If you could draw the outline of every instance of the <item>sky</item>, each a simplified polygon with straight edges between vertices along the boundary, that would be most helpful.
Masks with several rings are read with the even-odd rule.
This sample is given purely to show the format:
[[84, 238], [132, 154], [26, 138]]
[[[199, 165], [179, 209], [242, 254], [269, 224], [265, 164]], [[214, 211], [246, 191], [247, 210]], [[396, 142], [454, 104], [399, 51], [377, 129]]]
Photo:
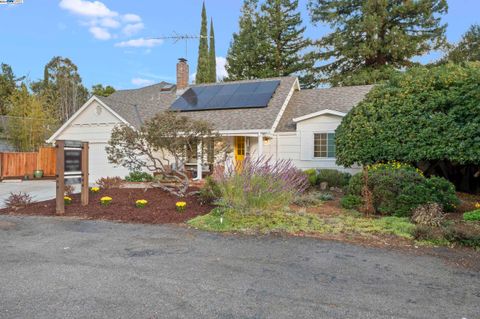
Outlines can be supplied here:
[[[169, 36], [175, 34], [199, 35], [202, 0], [178, 0], [174, 1], [154, 0], [23, 0], [23, 4], [13, 5], [0, 5], [0, 27], [1, 31], [0, 52], [0, 63], [6, 63], [12, 66], [15, 74], [21, 76], [25, 75], [31, 80], [37, 80], [43, 76], [43, 66], [54, 56], [62, 56], [70, 58], [78, 67], [85, 86], [89, 88], [93, 85], [99, 83], [113, 86], [117, 89], [137, 88], [162, 81], [175, 82], [175, 66], [178, 58], [186, 56], [189, 62], [191, 76], [195, 72], [198, 46], [198, 40], [188, 40], [187, 53], [184, 40], [176, 43], [171, 40], [159, 40], [154, 37]], [[224, 75], [225, 58], [233, 33], [237, 31], [242, 0], [206, 0], [207, 16], [213, 18], [216, 38], [217, 72], [219, 76]], [[449, 0], [449, 13], [442, 18], [447, 24], [447, 39], [452, 42], [457, 42], [472, 23], [480, 23], [480, 0]], [[310, 23], [307, 8], [307, 0], [300, 0], [299, 6], [304, 23], [307, 27], [306, 36], [313, 38], [319, 38], [328, 32], [328, 27], [324, 25], [314, 26]], [[417, 58], [422, 64], [441, 57], [441, 52], [433, 52], [429, 55]]]

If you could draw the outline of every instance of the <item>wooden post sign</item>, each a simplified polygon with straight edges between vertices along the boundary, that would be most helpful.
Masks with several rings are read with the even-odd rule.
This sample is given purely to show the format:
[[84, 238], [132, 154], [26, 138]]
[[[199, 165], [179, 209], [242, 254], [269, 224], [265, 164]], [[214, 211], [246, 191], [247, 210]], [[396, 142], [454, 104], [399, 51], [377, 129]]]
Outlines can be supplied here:
[[56, 213], [60, 215], [65, 213], [64, 195], [65, 193], [65, 185], [81, 184], [81, 202], [82, 206], [88, 205], [89, 199], [89, 193], [88, 184], [89, 186], [88, 175], [89, 168], [88, 165], [88, 153], [89, 147], [88, 142], [84, 142], [67, 140], [56, 140]]

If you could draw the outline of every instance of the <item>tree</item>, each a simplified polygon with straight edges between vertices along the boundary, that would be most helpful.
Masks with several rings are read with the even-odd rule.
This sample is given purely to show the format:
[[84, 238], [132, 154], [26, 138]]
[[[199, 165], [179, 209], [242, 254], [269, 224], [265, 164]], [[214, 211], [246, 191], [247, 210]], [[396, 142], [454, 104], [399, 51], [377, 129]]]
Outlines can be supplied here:
[[239, 21], [239, 32], [234, 34], [227, 56], [227, 66], [228, 80], [237, 80], [276, 77], [294, 75], [301, 75], [301, 86], [312, 86], [310, 78], [306, 76], [314, 64], [313, 56], [305, 50], [312, 44], [304, 36], [305, 27], [303, 27], [300, 12], [298, 12], [298, 0], [293, 1], [283, 0], [267, 0], [259, 7], [259, 0], [245, 0], [242, 9], [242, 14]]
[[108, 85], [104, 87], [102, 84], [97, 84], [92, 86], [92, 90], [91, 91], [92, 95], [107, 97], [112, 94], [116, 91], [113, 87]]
[[[303, 26], [301, 16], [298, 10], [298, 0], [266, 0], [264, 4], [261, 6], [262, 18], [265, 22], [265, 27], [270, 45], [267, 59], [268, 77], [275, 77], [288, 76], [294, 74], [298, 75], [307, 73], [313, 66], [313, 60], [310, 54], [305, 54], [305, 50], [310, 46], [311, 42], [303, 36], [307, 27]], [[304, 83], [305, 78], [300, 77], [301, 84], [305, 86], [311, 86], [311, 83]]]
[[8, 113], [8, 118], [7, 133], [13, 146], [19, 151], [36, 151], [39, 146], [43, 145], [45, 140], [52, 131], [52, 120], [49, 114], [44, 108], [45, 102], [38, 97], [30, 95], [26, 86], [22, 85], [20, 89], [13, 92], [10, 98], [11, 107]]
[[458, 44], [454, 45], [448, 52], [446, 56], [441, 61], [441, 63], [445, 63], [449, 61], [456, 63], [461, 63], [467, 61], [480, 61], [480, 24], [475, 24], [470, 27], [468, 31], [464, 34]]
[[211, 21], [210, 27], [209, 50], [209, 61], [208, 65], [209, 69], [209, 82], [214, 83], [217, 81], [216, 66], [216, 61], [215, 42], [213, 20], [212, 18]]
[[225, 81], [235, 81], [239, 80], [263, 78], [267, 77], [266, 70], [266, 54], [269, 44], [266, 35], [265, 26], [258, 12], [258, 0], [244, 0], [239, 21], [239, 32], [233, 34], [233, 38], [228, 51], [226, 59], [227, 60], [226, 69], [228, 75]]
[[210, 82], [209, 67], [209, 57], [208, 44], [207, 21], [207, 17], [205, 5], [205, 2], [203, 2], [202, 11], [202, 17], [200, 35], [198, 55], [197, 69], [196, 76], [196, 84], [206, 83]]
[[428, 175], [441, 175], [456, 184], [457, 190], [474, 191], [480, 187], [480, 109], [478, 103], [480, 99], [480, 62], [471, 62], [464, 65], [448, 64], [429, 68], [415, 67], [404, 73], [397, 74], [384, 84], [376, 86], [358, 106], [348, 113], [336, 131], [337, 162], [341, 165], [350, 166], [356, 163], [365, 165], [393, 160], [410, 163], [418, 167]]
[[[111, 163], [123, 166], [133, 171], [146, 169], [173, 183], [164, 183], [158, 182], [154, 185], [182, 198], [188, 192], [189, 180], [185, 166], [188, 158], [188, 153], [199, 151], [211, 158], [217, 158], [227, 150], [219, 139], [218, 135], [214, 133], [212, 125], [208, 122], [192, 119], [176, 112], [165, 111], [158, 114], [137, 130], [129, 125], [119, 125], [113, 128], [107, 151], [108, 158]], [[217, 144], [212, 142], [218, 138]], [[197, 160], [203, 161], [203, 157]]]
[[0, 115], [5, 115], [8, 113], [10, 98], [11, 96], [17, 88], [17, 82], [22, 81], [25, 77], [16, 77], [14, 74], [12, 69], [10, 65], [2, 63], [0, 66]]
[[317, 75], [319, 82], [329, 83], [334, 86], [341, 85], [372, 84], [386, 79], [397, 70], [415, 65], [412, 58], [442, 47], [445, 43], [445, 34], [446, 24], [441, 23], [440, 16], [447, 12], [447, 0], [392, 1], [388, 0], [309, 0], [309, 8], [312, 22], [327, 24], [332, 28], [332, 32], [315, 42], [318, 49], [317, 58], [325, 63], [316, 68]]
[[44, 69], [44, 77], [43, 81], [34, 82], [31, 86], [32, 91], [43, 98], [47, 104], [51, 106], [58, 122], [64, 122], [85, 103], [88, 97], [88, 90], [84, 87], [76, 65], [70, 59], [57, 56], [51, 59]]

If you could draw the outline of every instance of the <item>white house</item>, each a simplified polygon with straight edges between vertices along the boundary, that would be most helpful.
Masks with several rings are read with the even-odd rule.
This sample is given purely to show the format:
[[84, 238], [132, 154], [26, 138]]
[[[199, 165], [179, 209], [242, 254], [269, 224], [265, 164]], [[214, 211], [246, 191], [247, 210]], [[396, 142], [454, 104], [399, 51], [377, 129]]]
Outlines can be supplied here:
[[[108, 97], [93, 96], [61, 127], [48, 140], [49, 144], [58, 139], [89, 141], [90, 145], [90, 175], [92, 180], [107, 176], [125, 176], [129, 170], [109, 164], [105, 150], [112, 129], [116, 124], [125, 123], [137, 127], [160, 111], [167, 110], [177, 110], [192, 118], [210, 121], [216, 129], [233, 147], [232, 160], [241, 161], [247, 154], [270, 156], [274, 159], [290, 159], [300, 169], [315, 168], [330, 168], [353, 171], [336, 165], [334, 136], [335, 130], [349, 110], [359, 103], [373, 86], [357, 86], [320, 89], [301, 89], [297, 77], [286, 77], [188, 86], [188, 66], [186, 60], [180, 59], [177, 65], [177, 85], [164, 82], [139, 89], [118, 91]], [[197, 161], [194, 155], [192, 161]]]

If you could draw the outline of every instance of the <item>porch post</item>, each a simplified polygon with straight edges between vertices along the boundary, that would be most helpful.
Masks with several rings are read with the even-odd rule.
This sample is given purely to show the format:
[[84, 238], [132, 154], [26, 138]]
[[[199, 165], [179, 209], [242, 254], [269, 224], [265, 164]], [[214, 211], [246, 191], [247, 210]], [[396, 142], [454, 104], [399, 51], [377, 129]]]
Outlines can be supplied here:
[[202, 154], [203, 156], [202, 147], [203, 149], [202, 141], [200, 140], [197, 145], [197, 177], [194, 179], [199, 180], [203, 179], [202, 178], [202, 169], [203, 159]]
[[261, 157], [263, 154], [263, 135], [262, 133], [258, 133], [258, 145], [257, 149], [258, 157]]

